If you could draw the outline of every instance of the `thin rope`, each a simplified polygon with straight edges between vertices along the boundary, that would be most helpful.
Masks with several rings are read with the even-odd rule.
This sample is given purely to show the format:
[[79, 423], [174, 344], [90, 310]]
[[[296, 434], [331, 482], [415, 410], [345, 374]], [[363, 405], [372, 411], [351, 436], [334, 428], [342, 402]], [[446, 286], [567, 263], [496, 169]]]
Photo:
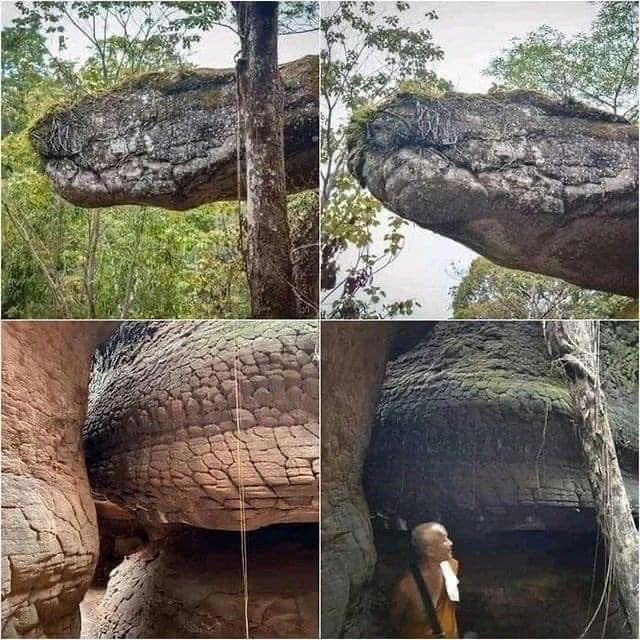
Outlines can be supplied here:
[[[236, 117], [236, 171], [237, 201], [238, 237], [238, 248], [243, 261], [245, 277], [246, 277], [248, 286], [248, 268], [247, 257], [245, 249], [244, 232], [244, 219], [242, 209], [242, 150], [243, 146], [242, 142], [243, 132], [241, 112], [242, 101], [240, 87], [240, 72], [237, 57], [242, 57], [244, 46], [243, 47], [244, 35], [241, 35], [241, 48], [236, 54], [235, 83]], [[253, 316], [253, 304], [250, 296], [251, 315]]]
[[540, 446], [536, 458], [536, 473], [537, 485], [538, 499], [541, 500], [541, 493], [540, 472], [539, 468], [540, 458], [544, 449], [546, 442], [546, 436], [549, 410], [550, 406], [550, 399], [547, 399], [545, 410], [545, 417]]
[[234, 339], [234, 384], [236, 415], [236, 429], [237, 451], [236, 459], [240, 505], [240, 524], [241, 556], [243, 583], [244, 609], [245, 635], [246, 640], [250, 638], [249, 629], [248, 606], [248, 575], [247, 552], [247, 531], [245, 507], [245, 492], [241, 461], [240, 430], [240, 416], [239, 412], [240, 406], [237, 361], [237, 346], [235, 336]]
[[595, 589], [595, 578], [597, 566], [597, 562], [599, 553], [600, 529], [600, 525], [597, 526], [596, 541], [594, 555], [593, 565], [592, 570], [592, 574], [589, 599], [588, 612], [588, 618], [591, 614], [593, 601], [593, 597]]

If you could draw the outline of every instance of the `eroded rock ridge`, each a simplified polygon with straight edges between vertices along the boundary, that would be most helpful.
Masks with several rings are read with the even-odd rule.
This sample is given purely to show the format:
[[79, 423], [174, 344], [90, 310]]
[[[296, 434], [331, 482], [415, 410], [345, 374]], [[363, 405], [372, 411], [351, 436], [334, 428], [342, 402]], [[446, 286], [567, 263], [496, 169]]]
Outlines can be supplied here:
[[[122, 204], [154, 205], [169, 209], [186, 210], [207, 202], [236, 199], [237, 193], [236, 151], [237, 123], [235, 73], [233, 69], [198, 69], [181, 73], [151, 73], [127, 81], [121, 86], [103, 94], [84, 98], [74, 105], [46, 115], [30, 130], [32, 144], [41, 157], [46, 174], [51, 178], [57, 191], [68, 201], [83, 207], [101, 207]], [[288, 192], [318, 187], [318, 56], [308, 56], [280, 67], [285, 92], [284, 147]]]

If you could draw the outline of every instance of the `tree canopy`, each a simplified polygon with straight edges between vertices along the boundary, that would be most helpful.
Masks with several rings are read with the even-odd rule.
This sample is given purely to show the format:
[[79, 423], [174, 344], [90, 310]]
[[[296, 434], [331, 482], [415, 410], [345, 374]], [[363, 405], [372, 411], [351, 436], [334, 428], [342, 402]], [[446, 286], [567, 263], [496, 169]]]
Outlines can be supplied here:
[[456, 319], [491, 318], [630, 318], [637, 317], [637, 303], [627, 297], [601, 292], [586, 290], [558, 279], [537, 274], [500, 267], [482, 256], [473, 261], [460, 283], [451, 289], [453, 316]]
[[563, 99], [572, 98], [636, 121], [638, 115], [637, 96], [638, 64], [638, 2], [600, 2], [601, 7], [588, 33], [581, 33], [571, 37], [544, 24], [522, 40], [514, 39], [513, 44], [503, 51], [502, 55], [492, 60], [484, 74], [498, 78], [508, 88], [535, 90]]

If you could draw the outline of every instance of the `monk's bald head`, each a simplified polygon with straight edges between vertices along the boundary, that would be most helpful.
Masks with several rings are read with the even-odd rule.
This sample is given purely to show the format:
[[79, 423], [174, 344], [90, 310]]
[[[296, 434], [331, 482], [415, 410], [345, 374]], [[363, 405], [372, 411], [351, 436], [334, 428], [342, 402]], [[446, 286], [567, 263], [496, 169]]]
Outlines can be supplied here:
[[433, 550], [439, 549], [445, 539], [448, 540], [448, 535], [446, 530], [442, 524], [435, 522], [428, 522], [417, 525], [412, 531], [411, 538], [412, 544], [419, 557], [428, 557]]

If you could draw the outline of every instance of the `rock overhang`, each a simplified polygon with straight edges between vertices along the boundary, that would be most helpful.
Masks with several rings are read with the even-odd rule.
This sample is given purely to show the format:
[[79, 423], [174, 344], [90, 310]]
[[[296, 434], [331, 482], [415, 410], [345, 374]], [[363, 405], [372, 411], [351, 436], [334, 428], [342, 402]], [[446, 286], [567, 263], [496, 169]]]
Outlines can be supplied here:
[[[237, 322], [206, 322], [125, 324], [95, 355], [84, 443], [92, 491], [134, 511], [138, 519], [154, 527], [181, 523], [202, 528], [237, 530], [241, 526], [239, 484], [244, 484], [246, 525], [249, 530], [275, 523], [318, 522], [319, 445], [318, 428], [318, 371], [316, 359], [316, 328], [313, 322], [272, 323], [267, 321], [247, 323]], [[235, 378], [238, 374], [237, 399]]]
[[402, 93], [374, 108], [368, 107], [355, 115], [349, 127], [349, 167], [354, 176], [391, 210], [405, 218], [466, 245], [502, 265], [558, 277], [582, 286], [637, 297], [638, 217], [638, 129], [621, 118], [574, 103], [561, 103], [531, 92], [502, 92], [486, 95], [470, 95], [451, 93], [439, 96]]
[[[31, 141], [42, 161], [44, 171], [52, 180], [56, 191], [71, 203], [86, 207], [100, 207], [124, 204], [152, 205], [177, 210], [186, 210], [208, 202], [234, 199], [237, 194], [236, 161], [236, 133], [237, 125], [235, 75], [234, 70], [195, 69], [176, 73], [152, 73], [129, 79], [120, 86], [96, 96], [86, 96], [76, 103], [47, 114], [34, 125], [30, 132]], [[287, 190], [293, 192], [317, 187], [318, 151], [318, 56], [307, 56], [279, 67], [284, 87], [284, 144]]]
[[[399, 517], [411, 524], [426, 520], [446, 520], [455, 530], [480, 533], [493, 530], [590, 530], [594, 525], [593, 500], [577, 442], [570, 398], [564, 381], [549, 361], [539, 323], [481, 323], [439, 323], [428, 329], [422, 342], [412, 335], [387, 368], [365, 470], [365, 487], [372, 512], [383, 514], [390, 522]], [[603, 381], [606, 388], [611, 422], [627, 491], [636, 512], [638, 507], [638, 477], [637, 411], [633, 412], [633, 397], [637, 398], [637, 370], [627, 364], [626, 351], [637, 347], [637, 334], [625, 327], [622, 335], [606, 325], [602, 337]]]

